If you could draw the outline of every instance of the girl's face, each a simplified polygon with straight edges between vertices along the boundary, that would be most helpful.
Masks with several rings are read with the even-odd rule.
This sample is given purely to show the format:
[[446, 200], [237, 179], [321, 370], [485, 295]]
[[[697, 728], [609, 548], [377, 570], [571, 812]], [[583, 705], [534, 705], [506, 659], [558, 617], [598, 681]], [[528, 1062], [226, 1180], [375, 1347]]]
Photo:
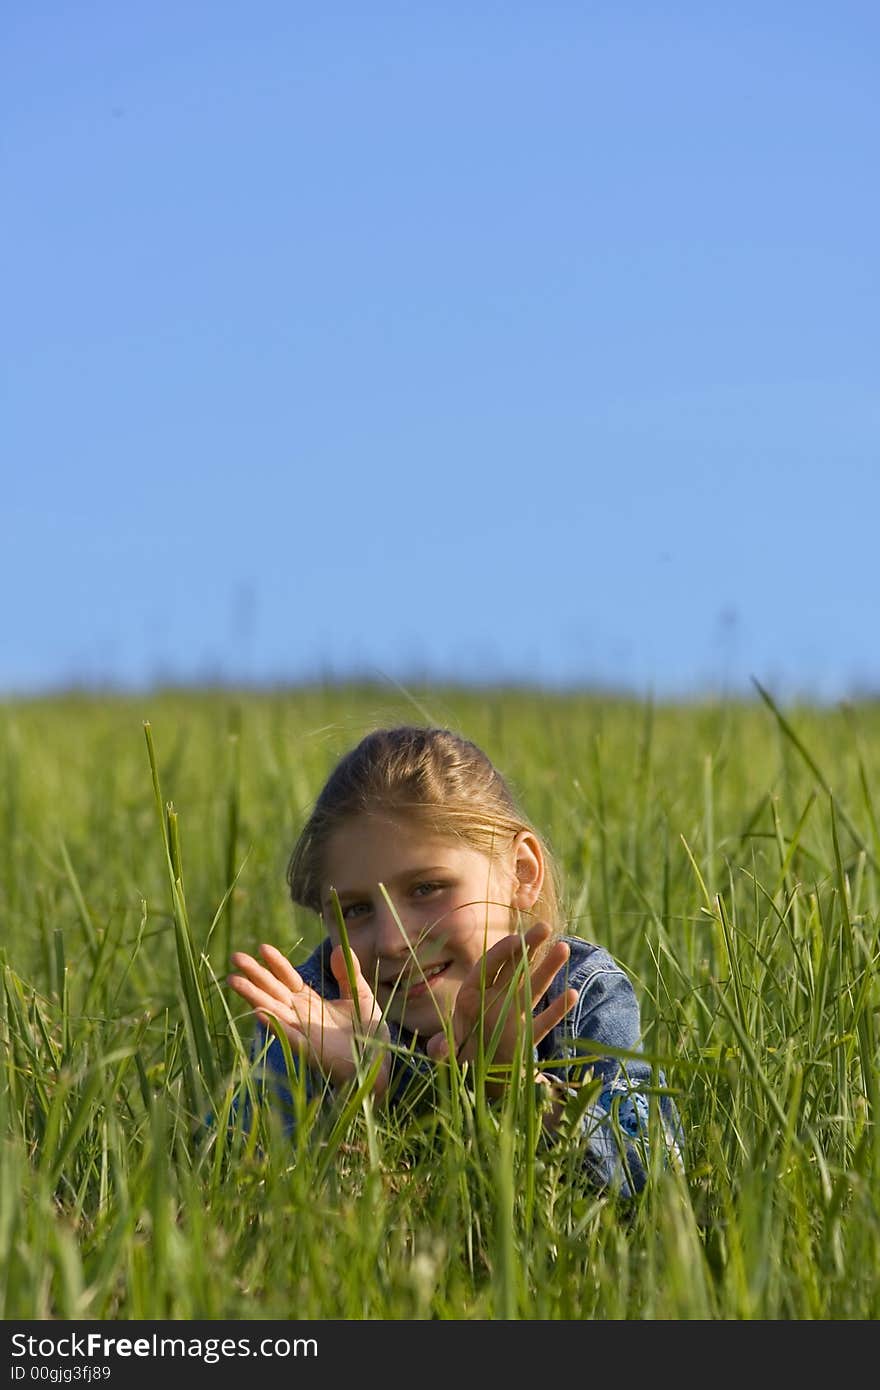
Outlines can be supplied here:
[[[459, 840], [441, 837], [423, 828], [391, 817], [362, 815], [341, 824], [328, 839], [321, 876], [322, 917], [332, 942], [339, 942], [338, 924], [330, 896], [331, 888], [337, 891], [351, 948], [386, 1017], [419, 1034], [434, 1034], [450, 1015], [460, 986], [483, 954], [513, 928], [513, 909], [530, 907], [539, 894], [544, 867], [539, 843], [529, 832], [521, 832], [508, 850], [491, 857]], [[403, 932], [378, 884], [386, 887]]]

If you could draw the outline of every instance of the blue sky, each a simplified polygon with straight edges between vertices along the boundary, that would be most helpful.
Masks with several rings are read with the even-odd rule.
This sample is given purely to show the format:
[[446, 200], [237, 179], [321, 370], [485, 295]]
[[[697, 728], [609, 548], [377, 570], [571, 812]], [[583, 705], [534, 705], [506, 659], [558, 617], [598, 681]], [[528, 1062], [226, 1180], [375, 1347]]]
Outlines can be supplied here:
[[3, 301], [3, 631], [0, 694], [77, 683], [138, 687], [165, 680], [276, 681], [345, 674], [612, 686], [663, 696], [748, 687], [752, 675], [778, 692], [831, 698], [880, 687], [878, 580], [878, 194], [880, 10], [873, 4], [424, 3], [44, 4], [13, 0], [4, 8], [2, 54]]

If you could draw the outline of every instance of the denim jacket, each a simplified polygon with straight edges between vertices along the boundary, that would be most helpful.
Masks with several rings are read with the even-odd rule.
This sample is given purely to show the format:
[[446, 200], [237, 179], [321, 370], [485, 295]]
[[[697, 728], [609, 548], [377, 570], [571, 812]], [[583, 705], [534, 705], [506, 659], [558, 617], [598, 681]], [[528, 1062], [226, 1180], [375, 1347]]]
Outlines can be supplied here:
[[[681, 1163], [682, 1130], [676, 1108], [661, 1073], [643, 1060], [602, 1055], [602, 1046], [633, 1052], [640, 1050], [640, 1014], [632, 983], [606, 950], [579, 938], [565, 937], [571, 953], [536, 1008], [536, 1014], [569, 987], [577, 990], [577, 1003], [535, 1047], [535, 1064], [543, 1074], [562, 1083], [574, 1098], [578, 1082], [590, 1088], [587, 1104], [575, 1103], [586, 1175], [595, 1186], [629, 1197], [642, 1189], [647, 1181], [649, 1132], [649, 1091], [658, 1092], [658, 1132], [665, 1147], [663, 1162]], [[388, 1021], [393, 1045], [389, 1103], [398, 1104], [416, 1078], [431, 1075], [434, 1066], [410, 1032]], [[291, 1131], [292, 1101], [283, 1051], [277, 1036], [270, 1040], [261, 1026], [255, 1055], [260, 1055], [272, 1093], [281, 1106], [287, 1132]], [[305, 982], [325, 998], [339, 998], [339, 991], [329, 965], [331, 942], [326, 938], [297, 969]], [[307, 1094], [314, 1094], [315, 1081], [307, 1075]]]

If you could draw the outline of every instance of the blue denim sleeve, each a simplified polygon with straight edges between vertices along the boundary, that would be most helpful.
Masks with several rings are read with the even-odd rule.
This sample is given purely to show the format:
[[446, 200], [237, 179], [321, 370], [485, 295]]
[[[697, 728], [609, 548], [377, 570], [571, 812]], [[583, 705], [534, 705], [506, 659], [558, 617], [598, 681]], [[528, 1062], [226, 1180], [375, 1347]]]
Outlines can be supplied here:
[[[578, 1123], [586, 1170], [593, 1184], [628, 1199], [644, 1188], [649, 1168], [650, 1113], [648, 1092], [665, 1086], [664, 1075], [645, 1061], [604, 1056], [595, 1050], [602, 1045], [633, 1052], [640, 1049], [640, 1012], [631, 981], [608, 957], [608, 965], [590, 971], [582, 982], [572, 979], [580, 995], [573, 1010], [543, 1043], [541, 1051], [551, 1057], [542, 1069], [564, 1082], [599, 1082], [599, 1091], [579, 1115]], [[665, 1147], [664, 1161], [680, 1162], [680, 1124], [672, 1099], [667, 1095], [659, 1096], [659, 1128]]]
[[[258, 1022], [250, 1052], [252, 1078], [260, 1091], [262, 1099], [278, 1117], [284, 1134], [289, 1136], [293, 1133], [296, 1107], [292, 1086], [302, 1086], [302, 1097], [307, 1104], [326, 1089], [325, 1083], [303, 1062], [296, 1051], [292, 1051], [293, 1077], [289, 1074], [282, 1043], [263, 1025]], [[244, 1129], [250, 1128], [251, 1116], [250, 1100], [246, 1098], [243, 1109]]]
[[[293, 1134], [296, 1107], [283, 1048], [277, 1036], [270, 1035], [264, 1025], [258, 1024], [251, 1052], [251, 1060], [254, 1078], [262, 1088], [266, 1099], [279, 1116], [285, 1135]], [[424, 1103], [431, 1093], [435, 1067], [428, 1057], [403, 1046], [392, 1048], [388, 1098], [389, 1105], [397, 1105], [406, 1097]], [[333, 1085], [303, 1061], [295, 1050], [292, 1055], [295, 1084], [302, 1086], [302, 1095], [306, 1105], [318, 1098], [330, 1098], [333, 1093]]]

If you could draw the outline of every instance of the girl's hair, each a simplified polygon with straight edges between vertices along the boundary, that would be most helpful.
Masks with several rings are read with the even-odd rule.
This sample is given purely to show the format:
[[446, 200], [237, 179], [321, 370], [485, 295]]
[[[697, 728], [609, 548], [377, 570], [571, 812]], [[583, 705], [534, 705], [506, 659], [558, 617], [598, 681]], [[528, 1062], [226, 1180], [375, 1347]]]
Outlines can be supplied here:
[[322, 864], [328, 839], [342, 822], [368, 812], [421, 820], [433, 834], [457, 838], [488, 855], [507, 849], [519, 831], [528, 830], [539, 840], [544, 854], [545, 872], [541, 892], [530, 916], [548, 922], [556, 933], [560, 929], [558, 868], [545, 842], [518, 807], [505, 780], [477, 745], [444, 727], [399, 726], [374, 730], [339, 761], [323, 788], [290, 856], [287, 873], [292, 901], [321, 913], [320, 887]]

